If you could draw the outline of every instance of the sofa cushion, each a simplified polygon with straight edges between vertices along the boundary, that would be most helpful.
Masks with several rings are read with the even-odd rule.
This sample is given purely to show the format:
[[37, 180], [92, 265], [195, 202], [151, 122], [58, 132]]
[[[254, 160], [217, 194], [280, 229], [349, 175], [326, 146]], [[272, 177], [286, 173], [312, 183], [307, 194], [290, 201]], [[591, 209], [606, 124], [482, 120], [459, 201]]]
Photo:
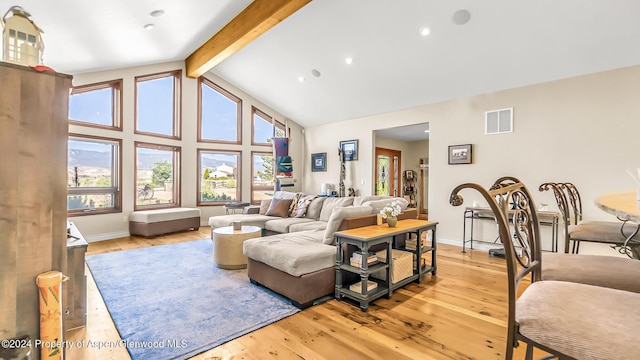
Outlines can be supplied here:
[[292, 199], [295, 197], [296, 193], [287, 191], [277, 190], [279, 191], [275, 191], [273, 197], [275, 199]]
[[355, 206], [359, 206], [364, 204], [364, 202], [384, 199], [393, 198], [393, 197], [385, 195], [367, 195], [365, 196], [358, 196], [354, 197], [354, 201], [353, 205]]
[[269, 208], [271, 203], [272, 199], [262, 199], [260, 203], [260, 207], [259, 214], [264, 215], [265, 215]]
[[308, 206], [307, 209], [305, 216], [307, 218], [318, 220], [322, 207], [323, 204], [326, 197], [315, 197]]
[[353, 204], [353, 197], [329, 197], [324, 200], [320, 214], [318, 220], [323, 221], [328, 221], [331, 215], [334, 208], [339, 207], [344, 207], [349, 206]]
[[372, 213], [372, 207], [368, 206], [349, 206], [345, 207], [338, 207], [334, 208], [332, 212], [326, 227], [323, 238], [323, 244], [334, 244], [334, 233], [337, 231], [341, 224], [344, 218], [357, 216], [364, 215]]
[[408, 202], [406, 199], [397, 197], [391, 197], [382, 199], [364, 201], [361, 205], [371, 206], [373, 209], [373, 213], [378, 213], [386, 206], [395, 201], [400, 204], [401, 211], [407, 208]]
[[296, 277], [321, 270], [335, 267], [336, 247], [332, 245], [326, 245], [321, 243], [323, 231], [305, 231], [294, 233], [282, 234], [245, 240], [243, 244], [243, 254], [249, 258], [263, 263]]
[[290, 226], [294, 224], [304, 223], [309, 222], [314, 222], [314, 219], [300, 218], [278, 218], [276, 219], [267, 221], [265, 224], [265, 229], [276, 232], [281, 233], [285, 233], [290, 232]]
[[275, 217], [257, 214], [229, 214], [231, 215], [213, 216], [209, 218], [209, 224], [213, 229], [226, 226], [231, 226], [234, 221], [241, 221], [242, 225], [251, 226], [257, 226], [261, 228], [265, 228], [265, 221], [277, 219], [279, 217]]
[[289, 231], [287, 231], [291, 233], [295, 232], [313, 230], [325, 230], [327, 226], [327, 222], [310, 219], [308, 220], [312, 220], [310, 222], [296, 223], [290, 225], [289, 227]]
[[290, 205], [291, 205], [292, 199], [278, 199], [274, 198], [271, 202], [270, 206], [265, 215], [270, 216], [275, 216], [284, 218], [288, 217], [288, 213]]

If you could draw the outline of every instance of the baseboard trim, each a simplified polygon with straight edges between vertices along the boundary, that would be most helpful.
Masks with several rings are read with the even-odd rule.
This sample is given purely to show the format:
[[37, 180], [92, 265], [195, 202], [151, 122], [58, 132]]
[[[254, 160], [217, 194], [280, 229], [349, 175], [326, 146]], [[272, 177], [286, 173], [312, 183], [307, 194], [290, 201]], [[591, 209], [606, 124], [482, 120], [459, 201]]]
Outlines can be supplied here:
[[108, 240], [130, 236], [129, 232], [117, 232], [113, 233], [99, 234], [97, 235], [85, 237], [85, 240], [90, 243], [93, 242]]

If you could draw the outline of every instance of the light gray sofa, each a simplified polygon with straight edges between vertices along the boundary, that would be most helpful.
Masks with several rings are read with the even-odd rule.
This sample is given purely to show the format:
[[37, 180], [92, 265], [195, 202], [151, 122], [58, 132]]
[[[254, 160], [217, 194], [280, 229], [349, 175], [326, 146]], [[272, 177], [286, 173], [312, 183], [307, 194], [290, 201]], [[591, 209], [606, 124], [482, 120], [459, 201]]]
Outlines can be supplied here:
[[[311, 200], [304, 215], [298, 217], [265, 215], [272, 204], [263, 203], [258, 214], [239, 214], [210, 217], [209, 223], [213, 229], [230, 225], [235, 221], [261, 227], [267, 236], [245, 240], [243, 244], [243, 253], [248, 259], [247, 273], [252, 283], [263, 285], [289, 298], [293, 304], [301, 308], [309, 307], [316, 300], [334, 292], [335, 288], [335, 272], [336, 252], [334, 233], [339, 230], [375, 224], [378, 213], [384, 206], [397, 199], [405, 210], [408, 201], [401, 198], [379, 196], [340, 197], [316, 197]], [[274, 199], [293, 199], [297, 194], [282, 191], [274, 193]], [[413, 209], [405, 212], [400, 218], [417, 218], [417, 212]]]

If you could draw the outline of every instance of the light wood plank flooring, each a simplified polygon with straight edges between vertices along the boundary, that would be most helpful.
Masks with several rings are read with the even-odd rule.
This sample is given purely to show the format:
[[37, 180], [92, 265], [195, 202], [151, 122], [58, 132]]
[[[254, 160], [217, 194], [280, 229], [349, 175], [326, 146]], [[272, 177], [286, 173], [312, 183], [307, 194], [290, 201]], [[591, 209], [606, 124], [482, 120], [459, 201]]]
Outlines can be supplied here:
[[[436, 277], [427, 276], [420, 284], [413, 283], [395, 292], [391, 299], [382, 298], [375, 301], [366, 313], [353, 305], [333, 299], [224, 344], [192, 358], [197, 360], [212, 359], [476, 359], [504, 359], [507, 307], [505, 260], [489, 257], [486, 251], [472, 250], [463, 255], [459, 246], [438, 245], [438, 273]], [[85, 347], [67, 350], [67, 360], [119, 360], [130, 359], [126, 349], [115, 345], [120, 338], [88, 269], [88, 323], [86, 327], [67, 332], [67, 340], [75, 343], [84, 341]], [[88, 247], [88, 255], [206, 238], [210, 238], [210, 227], [203, 227], [199, 230], [149, 239], [131, 237], [92, 243]], [[516, 349], [516, 358], [524, 358], [524, 345]]]

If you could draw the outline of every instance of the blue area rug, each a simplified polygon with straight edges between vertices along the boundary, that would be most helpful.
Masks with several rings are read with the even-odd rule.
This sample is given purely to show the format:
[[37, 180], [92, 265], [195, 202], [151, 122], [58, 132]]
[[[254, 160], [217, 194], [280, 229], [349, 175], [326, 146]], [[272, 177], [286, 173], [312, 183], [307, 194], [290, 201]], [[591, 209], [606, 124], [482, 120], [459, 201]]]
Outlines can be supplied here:
[[132, 359], [185, 359], [298, 312], [285, 298], [265, 288], [251, 284], [246, 274], [240, 271], [218, 269], [213, 262], [212, 241], [207, 239], [181, 243], [87, 256], [86, 261], [115, 324]]

